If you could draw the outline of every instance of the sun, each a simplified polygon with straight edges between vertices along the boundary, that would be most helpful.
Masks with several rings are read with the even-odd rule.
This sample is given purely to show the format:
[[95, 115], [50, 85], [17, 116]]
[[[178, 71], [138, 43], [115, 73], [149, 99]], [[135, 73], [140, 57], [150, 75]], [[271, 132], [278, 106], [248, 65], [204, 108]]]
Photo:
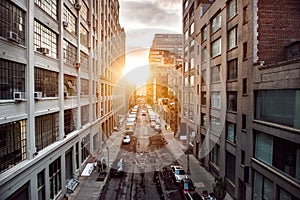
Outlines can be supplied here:
[[140, 87], [146, 84], [150, 77], [150, 69], [148, 60], [149, 50], [144, 49], [138, 51], [130, 52], [130, 53], [126, 55], [126, 64], [124, 69], [122, 73], [125, 78], [132, 83], [136, 85], [136, 87]]

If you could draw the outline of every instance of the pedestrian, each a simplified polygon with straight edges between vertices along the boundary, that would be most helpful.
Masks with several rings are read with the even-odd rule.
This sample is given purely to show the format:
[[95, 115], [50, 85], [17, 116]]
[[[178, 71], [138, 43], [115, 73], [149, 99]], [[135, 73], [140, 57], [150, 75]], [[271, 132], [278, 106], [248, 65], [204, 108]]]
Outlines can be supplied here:
[[97, 163], [98, 172], [99, 174], [102, 170], [102, 164], [100, 160], [98, 160]]
[[106, 167], [107, 167], [105, 158], [103, 158], [102, 161], [102, 167], [104, 171], [106, 171]]
[[205, 200], [213, 200], [213, 198], [209, 195], [207, 190], [204, 190], [202, 193], [202, 199]]

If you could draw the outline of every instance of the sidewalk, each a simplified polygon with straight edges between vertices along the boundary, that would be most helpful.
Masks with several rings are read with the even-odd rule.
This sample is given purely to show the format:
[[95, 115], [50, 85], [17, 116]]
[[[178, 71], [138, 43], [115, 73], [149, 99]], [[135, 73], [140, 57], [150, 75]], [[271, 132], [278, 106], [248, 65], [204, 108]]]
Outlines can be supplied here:
[[[99, 199], [101, 194], [101, 192], [106, 182], [108, 175], [108, 173], [103, 181], [97, 181], [99, 174], [95, 169], [91, 174], [90, 176], [80, 176], [79, 179], [79, 184], [73, 193], [69, 194], [68, 195], [68, 199], [71, 200], [80, 200], [95, 199]], [[96, 159], [101, 160], [104, 158], [108, 164], [108, 166], [105, 172], [109, 172], [109, 170], [113, 162], [116, 158], [118, 154], [120, 147], [121, 143], [121, 139], [124, 135], [117, 132], [114, 132], [110, 137], [103, 146], [101, 151], [96, 155], [94, 155]]]
[[[200, 194], [202, 194], [203, 190], [207, 190], [209, 193], [213, 191], [213, 184], [215, 179], [205, 168], [201, 166], [199, 161], [197, 160], [193, 154], [189, 154], [189, 163], [190, 173], [189, 177], [191, 178], [193, 182], [196, 187], [196, 191]], [[164, 136], [164, 137], [168, 143], [168, 147], [175, 157], [179, 164], [183, 167], [186, 172], [187, 170], [187, 156], [184, 152], [185, 147], [183, 146], [181, 142], [174, 138], [173, 133], [174, 132], [170, 131], [163, 130], [162, 132]], [[233, 200], [233, 199], [228, 193], [225, 198], [225, 200]]]
[[[94, 170], [89, 177], [81, 176], [79, 178], [79, 184], [73, 193], [68, 194], [68, 199], [71, 200], [99, 199], [103, 188], [106, 182], [108, 175], [106, 177], [103, 181], [97, 181], [99, 173]], [[202, 167], [197, 159], [191, 154], [189, 157], [190, 174], [189, 176], [192, 180], [196, 187], [197, 193], [201, 194], [203, 190], [208, 190], [210, 193], [212, 190], [212, 185], [214, 182], [214, 178], [206, 169]], [[120, 149], [121, 141], [123, 135], [115, 131], [110, 137], [103, 146], [101, 151], [96, 155], [94, 155], [97, 159], [101, 160], [103, 157], [108, 163], [108, 167], [107, 172], [108, 172], [113, 162], [116, 158]], [[181, 142], [174, 138], [172, 131], [167, 131], [163, 130], [162, 133], [167, 143], [168, 148], [173, 154], [176, 159], [181, 166], [187, 171], [187, 157], [183, 151], [184, 147]], [[225, 200], [233, 200], [227, 193]]]

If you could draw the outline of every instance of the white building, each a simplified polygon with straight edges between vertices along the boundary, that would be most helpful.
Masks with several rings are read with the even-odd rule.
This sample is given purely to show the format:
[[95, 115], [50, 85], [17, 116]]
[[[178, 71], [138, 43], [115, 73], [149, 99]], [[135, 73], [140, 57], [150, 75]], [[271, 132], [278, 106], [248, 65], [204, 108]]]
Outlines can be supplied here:
[[0, 58], [0, 199], [60, 199], [66, 192], [66, 182], [76, 174], [80, 174], [86, 164], [101, 148], [103, 143], [110, 135], [115, 125], [115, 120], [125, 103], [123, 95], [113, 95], [123, 90], [117, 83], [121, 76], [120, 72], [124, 66], [125, 60], [125, 34], [119, 23], [119, 0], [51, 0], [47, 1], [39, 0], [30, 1], [22, 0], [0, 1], [0, 47], [2, 52]]

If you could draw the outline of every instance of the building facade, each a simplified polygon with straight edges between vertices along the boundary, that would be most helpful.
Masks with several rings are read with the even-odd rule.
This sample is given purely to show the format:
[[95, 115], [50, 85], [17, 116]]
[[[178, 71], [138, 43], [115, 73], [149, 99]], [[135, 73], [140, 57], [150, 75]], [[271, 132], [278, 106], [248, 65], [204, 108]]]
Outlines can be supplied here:
[[[193, 144], [195, 155], [210, 172], [215, 176], [223, 177], [226, 184], [227, 191], [234, 199], [298, 199], [300, 195], [300, 138], [299, 119], [300, 59], [299, 55], [300, 23], [300, 2], [296, 0], [287, 1], [233, 0], [210, 1], [206, 0], [184, 0], [183, 5], [183, 47], [184, 51], [183, 82], [183, 105], [182, 120], [186, 122], [188, 137], [188, 141]], [[195, 131], [195, 136], [190, 131]]]
[[159, 112], [170, 126], [175, 133], [177, 132], [179, 124], [179, 118], [178, 114], [180, 109], [179, 100], [179, 91], [181, 79], [181, 71], [178, 70], [182, 67], [182, 34], [155, 34], [149, 54], [149, 60], [150, 68], [152, 75], [152, 80], [147, 85], [147, 95], [149, 100], [155, 103], [159, 104], [161, 98], [165, 99], [164, 102], [159, 105]]
[[123, 97], [114, 94], [123, 90], [117, 83], [121, 76], [119, 72], [124, 67], [125, 59], [125, 34], [119, 23], [119, 4], [117, 0], [53, 0], [47, 1], [37, 0], [31, 1], [21, 0], [5, 1], [0, 2], [1, 17], [0, 26], [0, 44], [2, 51], [0, 58], [0, 91], [0, 150], [1, 154], [0, 175], [0, 199], [61, 199], [66, 192], [66, 183], [75, 176], [79, 175], [91, 157], [95, 156], [111, 133], [115, 124], [115, 118], [121, 110], [125, 103]]

